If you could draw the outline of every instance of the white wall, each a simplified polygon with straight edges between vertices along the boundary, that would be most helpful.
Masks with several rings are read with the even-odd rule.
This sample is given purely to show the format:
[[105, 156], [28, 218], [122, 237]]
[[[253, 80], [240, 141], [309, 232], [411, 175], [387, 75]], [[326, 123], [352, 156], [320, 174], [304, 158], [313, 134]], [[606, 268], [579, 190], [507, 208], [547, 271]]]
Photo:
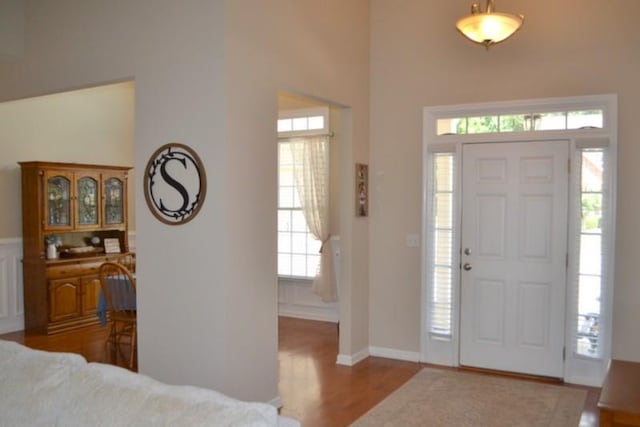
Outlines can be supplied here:
[[[174, 140], [191, 146], [202, 158], [207, 171], [208, 195], [199, 216], [184, 226], [170, 227], [155, 221], [146, 208], [142, 191], [136, 191], [136, 233], [139, 312], [139, 370], [166, 382], [208, 386], [242, 399], [269, 400], [277, 396], [276, 187], [276, 145], [277, 91], [284, 90], [315, 95], [351, 107], [350, 143], [341, 159], [345, 171], [352, 172], [353, 161], [366, 161], [368, 152], [368, 5], [366, 0], [315, 2], [228, 0], [140, 0], [133, 2], [106, 2], [99, 0], [31, 0], [26, 3], [26, 52], [19, 61], [0, 63], [0, 102], [121, 80], [135, 80], [135, 145], [136, 189], [142, 188], [142, 172], [150, 155], [161, 145]], [[368, 253], [367, 225], [353, 226], [353, 213], [341, 212], [353, 257], [348, 277], [354, 298], [349, 302], [345, 348], [367, 346], [367, 264], [361, 253]]]
[[637, 279], [637, 243], [640, 239], [640, 199], [636, 194], [640, 179], [640, 169], [636, 164], [640, 156], [640, 129], [635, 123], [640, 113], [640, 85], [636, 82], [640, 71], [640, 33], [637, 28], [640, 3], [634, 0], [615, 0], [604, 3], [598, 0], [536, 1], [517, 0], [498, 2], [497, 9], [526, 15], [524, 27], [510, 40], [486, 50], [465, 40], [454, 28], [455, 21], [469, 12], [468, 0], [430, 1], [409, 0], [398, 2], [371, 0], [371, 175], [372, 183], [370, 275], [371, 279], [371, 345], [413, 352], [420, 352], [420, 251], [406, 246], [405, 235], [420, 232], [421, 202], [421, 175], [422, 107], [429, 106], [507, 100], [615, 93], [619, 94], [619, 145], [616, 268], [613, 357], [640, 361], [640, 341], [633, 339], [640, 320], [640, 283]]

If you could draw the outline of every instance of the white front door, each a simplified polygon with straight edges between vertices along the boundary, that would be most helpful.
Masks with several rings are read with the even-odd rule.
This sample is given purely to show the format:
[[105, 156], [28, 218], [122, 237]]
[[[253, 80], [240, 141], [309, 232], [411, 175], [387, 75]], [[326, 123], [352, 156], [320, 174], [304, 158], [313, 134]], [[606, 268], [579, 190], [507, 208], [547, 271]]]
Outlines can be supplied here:
[[567, 242], [568, 172], [569, 147], [567, 141], [464, 144], [462, 161], [461, 318], [460, 365], [554, 377], [563, 377], [563, 361]]

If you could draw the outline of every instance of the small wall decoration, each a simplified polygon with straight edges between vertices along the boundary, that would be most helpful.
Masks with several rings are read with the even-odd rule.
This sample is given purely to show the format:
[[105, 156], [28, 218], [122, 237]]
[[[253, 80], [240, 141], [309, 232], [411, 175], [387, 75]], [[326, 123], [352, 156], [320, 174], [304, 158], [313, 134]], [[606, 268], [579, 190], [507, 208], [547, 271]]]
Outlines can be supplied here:
[[192, 220], [200, 210], [204, 201], [206, 193], [206, 174], [202, 163], [198, 155], [188, 146], [177, 143], [169, 143], [159, 148], [150, 158], [145, 169], [144, 182], [145, 199], [149, 208], [154, 216], [163, 223], [170, 225], [180, 225]]
[[368, 165], [355, 163], [355, 188], [356, 190], [355, 199], [356, 217], [364, 217], [368, 216], [368, 169]]

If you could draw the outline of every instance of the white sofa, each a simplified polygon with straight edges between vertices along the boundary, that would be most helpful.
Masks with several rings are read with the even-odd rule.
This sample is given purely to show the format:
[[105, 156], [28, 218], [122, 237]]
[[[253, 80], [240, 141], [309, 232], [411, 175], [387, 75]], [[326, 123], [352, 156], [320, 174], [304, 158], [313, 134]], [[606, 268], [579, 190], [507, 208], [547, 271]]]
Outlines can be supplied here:
[[57, 353], [34, 350], [13, 342], [0, 340], [0, 427], [75, 426], [235, 426], [275, 426], [288, 427], [299, 426], [298, 422], [289, 418], [278, 416], [277, 411], [273, 406], [262, 403], [243, 402], [214, 391], [190, 386], [173, 386], [164, 384], [149, 377], [110, 365], [88, 362], [80, 355], [68, 353]]

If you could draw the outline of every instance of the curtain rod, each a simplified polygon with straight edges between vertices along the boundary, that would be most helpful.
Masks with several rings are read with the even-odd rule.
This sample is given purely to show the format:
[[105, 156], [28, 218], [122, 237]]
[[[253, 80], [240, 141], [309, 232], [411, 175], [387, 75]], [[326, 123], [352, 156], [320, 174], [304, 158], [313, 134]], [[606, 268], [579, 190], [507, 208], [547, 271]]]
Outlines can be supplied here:
[[322, 134], [314, 134], [304, 135], [292, 136], [278, 137], [278, 140], [285, 140], [299, 138], [307, 137], [320, 136], [326, 136], [332, 139], [335, 135], [335, 133], [331, 131], [331, 132], [326, 133]]

